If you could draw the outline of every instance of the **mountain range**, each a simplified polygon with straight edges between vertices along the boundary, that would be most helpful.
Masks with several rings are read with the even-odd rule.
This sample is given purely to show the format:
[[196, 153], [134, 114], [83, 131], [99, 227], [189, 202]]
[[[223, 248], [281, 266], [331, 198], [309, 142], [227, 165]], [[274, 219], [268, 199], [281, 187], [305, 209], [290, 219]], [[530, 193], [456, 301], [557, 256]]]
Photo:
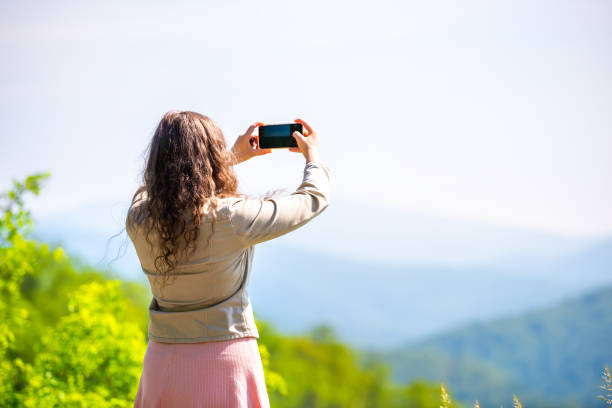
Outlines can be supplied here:
[[524, 405], [530, 407], [602, 407], [602, 402], [596, 397], [603, 393], [599, 386], [603, 383], [601, 376], [604, 365], [612, 365], [612, 285], [550, 307], [492, 321], [470, 324], [454, 330], [445, 331], [424, 340], [409, 343], [388, 352], [372, 354], [384, 359], [392, 367], [395, 379], [401, 382], [408, 382], [417, 378], [446, 383], [460, 401], [464, 401], [469, 407], [477, 398], [482, 406], [497, 406], [511, 400], [513, 394], [517, 394]]

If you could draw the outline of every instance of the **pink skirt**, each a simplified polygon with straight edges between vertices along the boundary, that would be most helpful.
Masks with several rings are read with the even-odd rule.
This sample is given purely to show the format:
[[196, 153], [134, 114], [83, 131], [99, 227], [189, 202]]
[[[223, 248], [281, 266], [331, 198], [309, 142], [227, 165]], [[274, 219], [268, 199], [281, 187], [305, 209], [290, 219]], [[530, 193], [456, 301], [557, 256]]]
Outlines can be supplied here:
[[269, 401], [265, 383], [262, 363], [256, 337], [244, 337], [223, 341], [192, 343], [162, 343], [149, 340], [144, 359], [142, 372], [134, 408], [211, 407], [269, 407]]

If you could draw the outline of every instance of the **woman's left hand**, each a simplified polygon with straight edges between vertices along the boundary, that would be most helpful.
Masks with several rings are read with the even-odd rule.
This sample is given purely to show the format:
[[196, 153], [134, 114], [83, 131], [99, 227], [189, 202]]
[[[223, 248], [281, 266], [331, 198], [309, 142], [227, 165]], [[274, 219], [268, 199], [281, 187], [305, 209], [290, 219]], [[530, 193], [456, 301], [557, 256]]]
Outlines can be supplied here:
[[272, 149], [263, 149], [259, 148], [259, 140], [258, 135], [253, 135], [254, 130], [258, 127], [265, 125], [261, 122], [254, 122], [243, 135], [239, 136], [231, 150], [234, 157], [234, 164], [237, 164], [247, 160], [255, 156], [271, 153]]

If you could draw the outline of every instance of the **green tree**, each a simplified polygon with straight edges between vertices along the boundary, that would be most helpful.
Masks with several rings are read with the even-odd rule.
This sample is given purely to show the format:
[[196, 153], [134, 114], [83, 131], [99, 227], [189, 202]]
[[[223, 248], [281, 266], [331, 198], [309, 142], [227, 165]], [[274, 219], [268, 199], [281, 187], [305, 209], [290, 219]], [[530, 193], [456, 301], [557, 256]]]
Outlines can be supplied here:
[[81, 274], [77, 273], [61, 248], [51, 248], [28, 238], [32, 228], [30, 212], [24, 209], [24, 194], [28, 192], [38, 195], [43, 181], [50, 176], [46, 173], [29, 176], [24, 182], [15, 181], [12, 190], [2, 195], [2, 215], [0, 225], [0, 406], [30, 406], [34, 407], [77, 406], [115, 407], [132, 405], [138, 383], [145, 346], [144, 334], [136, 319], [125, 319], [127, 311], [133, 309], [133, 304], [120, 288], [121, 282], [108, 280], [101, 274], [91, 271]]
[[50, 251], [48, 246], [39, 244], [25, 238], [31, 228], [31, 221], [29, 212], [24, 209], [23, 195], [28, 192], [39, 194], [41, 183], [50, 176], [46, 174], [39, 174], [28, 177], [24, 182], [14, 181], [14, 188], [1, 196], [2, 202], [2, 215], [0, 219], [0, 406], [17, 406], [22, 404], [22, 390], [26, 387], [28, 376], [31, 370], [31, 366], [22, 360], [16, 348], [16, 332], [25, 328], [28, 324], [29, 314], [21, 295], [21, 285], [25, 275], [32, 272], [37, 266], [37, 262], [47, 260], [59, 254]]
[[440, 395], [439, 387], [425, 382], [420, 382], [400, 387], [391, 382], [389, 368], [379, 361], [364, 361], [359, 353], [337, 340], [332, 328], [328, 326], [319, 326], [312, 329], [309, 336], [288, 336], [277, 333], [270, 324], [258, 321], [260, 336], [259, 342], [269, 350], [269, 369], [280, 374], [285, 382], [283, 393], [269, 387], [271, 405], [275, 407], [393, 407], [438, 408]]
[[121, 290], [119, 281], [107, 281], [102, 283], [95, 282], [81, 286], [71, 299], [69, 305], [69, 313], [43, 338], [41, 350], [33, 368], [25, 405], [29, 407], [40, 407], [43, 401], [45, 406], [56, 407], [132, 407], [137, 390], [145, 349], [144, 335], [136, 323], [121, 319], [126, 307], [126, 300]]

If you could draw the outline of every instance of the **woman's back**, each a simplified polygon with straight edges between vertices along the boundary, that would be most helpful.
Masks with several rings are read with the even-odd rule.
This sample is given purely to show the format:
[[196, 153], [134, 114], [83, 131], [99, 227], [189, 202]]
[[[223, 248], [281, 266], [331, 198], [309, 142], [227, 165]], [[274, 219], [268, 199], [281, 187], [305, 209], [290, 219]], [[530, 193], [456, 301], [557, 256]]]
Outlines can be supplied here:
[[[258, 335], [252, 316], [252, 308], [247, 289], [253, 256], [253, 245], [275, 238], [298, 228], [320, 213], [328, 206], [330, 194], [330, 179], [328, 167], [318, 162], [310, 162], [305, 165], [303, 181], [296, 191], [289, 196], [264, 200], [232, 197], [219, 199], [213, 229], [212, 216], [202, 216], [194, 252], [177, 264], [167, 284], [163, 285], [164, 276], [155, 272], [154, 262], [159, 253], [159, 241], [154, 233], [148, 236], [153, 246], [146, 239], [146, 228], [142, 225], [128, 226], [128, 233], [134, 244], [144, 272], [149, 280], [154, 297], [149, 308], [150, 316], [149, 337], [155, 340], [169, 342], [191, 342], [208, 341]], [[130, 211], [139, 211], [138, 202]]]
[[206, 307], [228, 298], [238, 290], [243, 280], [245, 273], [246, 248], [234, 232], [229, 219], [228, 207], [230, 199], [222, 199], [219, 204], [213, 232], [213, 221], [211, 216], [205, 216], [200, 220], [199, 235], [194, 244], [195, 249], [185, 260], [178, 262], [167, 285], [162, 286], [163, 276], [155, 272], [154, 262], [159, 253], [153, 250], [159, 247], [159, 240], [152, 236], [148, 237], [153, 242], [153, 249], [145, 239], [145, 228], [140, 227], [128, 232], [134, 244], [143, 270], [150, 282], [153, 294], [157, 300], [161, 311], [178, 311]]

